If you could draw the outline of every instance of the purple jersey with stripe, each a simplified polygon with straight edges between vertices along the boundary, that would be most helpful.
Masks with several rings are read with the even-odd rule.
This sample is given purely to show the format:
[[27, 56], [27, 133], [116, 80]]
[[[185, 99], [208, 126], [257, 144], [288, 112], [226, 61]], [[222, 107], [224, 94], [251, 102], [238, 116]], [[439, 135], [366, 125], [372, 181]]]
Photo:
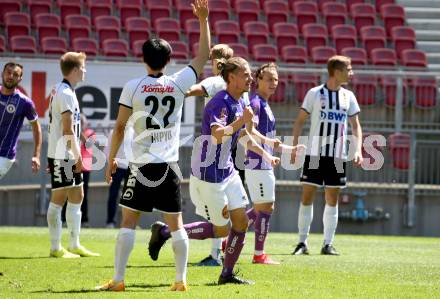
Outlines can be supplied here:
[[[273, 114], [266, 100], [258, 94], [254, 94], [250, 100], [250, 107], [252, 108], [254, 115], [253, 121], [256, 126], [256, 129], [263, 135], [269, 138], [275, 138], [275, 119]], [[247, 151], [246, 169], [261, 169], [268, 170], [272, 169], [271, 164], [266, 161], [259, 155], [251, 151]], [[268, 153], [273, 154], [273, 148], [263, 143], [263, 147]]]
[[30, 121], [34, 121], [38, 118], [33, 101], [17, 89], [16, 89], [14, 93], [10, 95], [3, 95], [0, 91], [0, 157], [4, 157], [13, 160], [15, 159], [17, 142], [20, 130], [22, 126], [25, 117]]
[[201, 137], [198, 139], [202, 141], [202, 145], [195, 144], [193, 148], [193, 156], [191, 162], [192, 174], [202, 180], [211, 183], [217, 183], [225, 181], [236, 172], [231, 155], [231, 150], [237, 143], [240, 131], [235, 132], [231, 137], [226, 139], [222, 144], [215, 144], [211, 139], [211, 127], [215, 125], [225, 127], [243, 115], [245, 104], [241, 97], [237, 102], [227, 91], [222, 90], [211, 99], [205, 107], [203, 115]]

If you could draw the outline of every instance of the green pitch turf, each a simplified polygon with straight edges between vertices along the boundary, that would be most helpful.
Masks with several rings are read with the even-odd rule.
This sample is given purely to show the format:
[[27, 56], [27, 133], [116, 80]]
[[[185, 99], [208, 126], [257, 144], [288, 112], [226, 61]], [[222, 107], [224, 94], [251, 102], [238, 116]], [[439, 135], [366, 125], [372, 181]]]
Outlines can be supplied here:
[[[440, 238], [428, 238], [361, 236], [338, 235], [334, 244], [342, 256], [320, 256], [321, 235], [312, 235], [310, 241], [311, 256], [292, 256], [291, 252], [296, 241], [296, 234], [271, 233], [267, 242], [266, 251], [271, 254], [274, 260], [280, 261], [282, 265], [255, 265], [251, 264], [254, 236], [253, 232], [248, 233], [247, 241], [237, 267], [245, 278], [255, 280], [255, 286], [215, 285], [220, 272], [220, 267], [201, 267], [189, 266], [188, 272], [189, 292], [185, 293], [168, 292], [168, 287], [174, 279], [174, 268], [172, 250], [169, 241], [162, 250], [158, 261], [154, 262], [148, 257], [145, 243], [149, 236], [149, 230], [138, 230], [134, 249], [130, 258], [126, 276], [126, 293], [95, 292], [94, 287], [112, 277], [114, 248], [115, 240], [118, 230], [96, 229], [83, 229], [81, 236], [82, 244], [94, 251], [100, 252], [102, 256], [97, 258], [83, 258], [70, 260], [49, 258], [49, 238], [47, 228], [34, 228], [0, 227], [0, 298], [174, 298], [178, 297], [193, 298], [386, 298], [440, 298]], [[211, 241], [190, 241], [189, 263], [197, 262], [208, 254]], [[63, 245], [67, 247], [67, 230], [63, 230]]]

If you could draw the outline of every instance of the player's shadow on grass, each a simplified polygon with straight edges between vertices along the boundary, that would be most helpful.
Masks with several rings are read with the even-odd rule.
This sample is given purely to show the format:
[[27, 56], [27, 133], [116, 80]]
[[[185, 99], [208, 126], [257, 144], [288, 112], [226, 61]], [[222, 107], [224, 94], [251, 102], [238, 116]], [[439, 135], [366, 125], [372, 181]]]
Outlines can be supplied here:
[[[133, 268], [137, 269], [148, 268], [175, 268], [175, 265], [173, 264], [157, 264], [151, 265], [152, 264], [148, 264], [144, 265], [128, 265], [127, 268]], [[115, 267], [112, 265], [107, 265], [109, 266], [97, 267], [98, 268], [112, 269]]]
[[16, 260], [21, 259], [48, 259], [51, 257], [47, 256], [24, 256], [20, 257], [6, 256], [0, 256], [0, 260], [5, 259], [18, 259]]
[[[168, 284], [127, 284], [125, 292], [132, 292], [147, 291], [156, 288], [168, 288], [171, 286]], [[103, 291], [92, 289], [76, 289], [72, 290], [57, 291], [49, 290], [43, 290], [30, 292], [30, 293], [41, 294], [75, 294], [96, 293], [103, 293]]]

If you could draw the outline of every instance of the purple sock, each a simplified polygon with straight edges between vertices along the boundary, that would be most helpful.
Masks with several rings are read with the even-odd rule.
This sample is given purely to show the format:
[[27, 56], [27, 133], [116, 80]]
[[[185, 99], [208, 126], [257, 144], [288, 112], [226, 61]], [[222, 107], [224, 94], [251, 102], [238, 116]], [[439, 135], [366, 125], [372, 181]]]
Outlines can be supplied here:
[[258, 214], [255, 223], [255, 250], [258, 251], [262, 251], [264, 250], [264, 246], [265, 240], [266, 239], [269, 228], [269, 223], [271, 216], [272, 215], [264, 212], [258, 212]]
[[251, 227], [255, 222], [257, 218], [257, 214], [254, 208], [252, 208], [247, 211], [246, 212], [247, 215], [249, 219], [248, 223], [248, 227]]
[[164, 225], [161, 229], [160, 231], [161, 235], [167, 239], [168, 239], [172, 236], [171, 235], [168, 225]]
[[221, 275], [224, 277], [231, 275], [233, 273], [233, 269], [239, 257], [245, 242], [245, 232], [237, 232], [231, 228], [229, 235], [227, 239], [227, 244], [225, 250], [224, 260], [224, 264], [223, 269]]
[[214, 233], [213, 226], [211, 223], [205, 222], [194, 222], [192, 223], [186, 224], [185, 223], [184, 228], [187, 232], [189, 239], [193, 239], [202, 240], [209, 238], [215, 238]]

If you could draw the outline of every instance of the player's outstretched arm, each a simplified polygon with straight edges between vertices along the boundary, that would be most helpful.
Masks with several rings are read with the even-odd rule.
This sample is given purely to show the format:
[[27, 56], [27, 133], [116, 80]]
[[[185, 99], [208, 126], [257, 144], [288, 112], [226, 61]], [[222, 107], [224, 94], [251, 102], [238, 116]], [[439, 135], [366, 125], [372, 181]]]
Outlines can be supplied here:
[[363, 161], [362, 150], [362, 131], [358, 116], [359, 115], [356, 115], [349, 118], [350, 126], [351, 124], [353, 134], [356, 138], [356, 148], [353, 161], [356, 166], [360, 166], [361, 165]]
[[208, 0], [194, 0], [194, 4], [191, 4], [193, 11], [194, 15], [198, 17], [200, 25], [199, 47], [197, 56], [192, 60], [190, 64], [194, 68], [198, 75], [203, 71], [204, 66], [209, 58], [210, 44], [210, 32], [208, 22], [209, 9], [208, 8]]
[[[294, 123], [293, 128], [293, 133], [292, 131], [293, 137], [293, 145], [294, 147], [298, 145], [298, 140], [303, 128], [304, 124], [309, 116], [309, 114], [302, 109], [300, 109], [297, 117]], [[296, 151], [294, 148], [292, 151], [291, 157], [291, 161], [292, 165], [295, 161], [296, 157]]]
[[63, 135], [64, 141], [68, 150], [73, 154], [73, 158], [75, 161], [75, 166], [74, 173], [80, 173], [83, 167], [81, 154], [80, 149], [78, 144], [75, 140], [75, 132], [73, 126], [73, 113], [69, 110], [62, 113], [62, 121]]
[[189, 90], [185, 93], [185, 97], [196, 96], [201, 96], [206, 97], [207, 95], [206, 91], [200, 83], [199, 83], [191, 86]]
[[280, 162], [279, 158], [272, 155], [266, 151], [264, 149], [253, 137], [256, 136], [249, 132], [249, 129], [253, 126], [247, 126], [247, 128], [243, 130], [239, 140], [240, 144], [246, 148], [246, 149], [256, 153], [259, 155], [273, 166], [277, 166]]
[[33, 156], [31, 161], [32, 163], [32, 170], [35, 174], [40, 168], [40, 154], [41, 150], [42, 136], [41, 127], [37, 119], [36, 121], [31, 122], [33, 136], [34, 144], [34, 151]]

